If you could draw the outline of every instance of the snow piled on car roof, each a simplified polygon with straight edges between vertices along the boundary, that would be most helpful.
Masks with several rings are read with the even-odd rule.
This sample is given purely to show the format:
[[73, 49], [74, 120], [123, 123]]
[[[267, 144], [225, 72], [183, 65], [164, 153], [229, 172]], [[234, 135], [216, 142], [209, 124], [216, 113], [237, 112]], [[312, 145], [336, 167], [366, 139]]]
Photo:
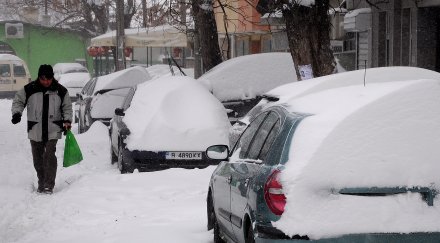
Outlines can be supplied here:
[[89, 73], [64, 73], [66, 74], [61, 74], [59, 77], [59, 83], [61, 84], [65, 87], [72, 87], [81, 88], [85, 86], [85, 85], [90, 79], [91, 78]]
[[228, 130], [230, 126], [225, 109], [221, 103], [201, 85], [194, 79], [187, 77], [162, 77], [139, 85], [134, 96], [130, 106], [127, 110], [123, 120], [130, 131], [130, 134], [126, 140], [128, 150], [160, 151], [203, 151], [212, 145], [223, 144], [228, 145]]
[[312, 114], [302, 121], [295, 132], [290, 149], [289, 160], [281, 174], [281, 180], [287, 200], [285, 211], [279, 221], [272, 223], [288, 235], [307, 235], [312, 239], [326, 238], [345, 234], [368, 233], [385, 233], [440, 232], [440, 195], [435, 196], [434, 206], [428, 206], [419, 193], [408, 193], [383, 196], [359, 196], [338, 194], [340, 189], [349, 188], [364, 188], [427, 187], [440, 191], [440, 162], [440, 79], [378, 83], [370, 83], [336, 88], [324, 89], [295, 97], [285, 103], [289, 110]]
[[146, 69], [140, 66], [136, 66], [106, 75], [98, 77], [94, 91], [95, 93], [102, 90], [109, 90], [123, 88], [131, 87], [143, 82], [147, 81], [151, 79], [151, 77]]
[[240, 100], [245, 99], [251, 99], [268, 91], [280, 85], [297, 81], [297, 77], [294, 69], [294, 65], [290, 53], [264, 53], [260, 54], [247, 55], [231, 59], [218, 65], [200, 77], [198, 81], [202, 82], [220, 101]]

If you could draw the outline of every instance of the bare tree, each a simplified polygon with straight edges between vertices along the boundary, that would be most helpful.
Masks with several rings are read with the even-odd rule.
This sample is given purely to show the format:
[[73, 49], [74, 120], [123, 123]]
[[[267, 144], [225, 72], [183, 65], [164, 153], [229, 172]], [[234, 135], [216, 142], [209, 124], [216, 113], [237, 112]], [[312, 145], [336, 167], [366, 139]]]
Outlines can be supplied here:
[[299, 81], [304, 78], [304, 73], [308, 71], [313, 78], [330, 74], [334, 71], [335, 63], [332, 51], [330, 45], [330, 38], [329, 34], [331, 26], [330, 18], [328, 12], [330, 7], [329, 0], [321, 0], [317, 1], [312, 5], [304, 6], [301, 0], [283, 0], [269, 1], [265, 0], [260, 2], [258, 9], [261, 12], [270, 12], [281, 11], [285, 20], [286, 30], [290, 50], [294, 63]]
[[217, 65], [222, 62], [221, 54], [220, 49], [218, 42], [218, 36], [217, 27], [214, 14], [213, 7], [213, 2], [210, 0], [192, 0], [192, 14], [193, 12], [195, 30], [199, 38], [199, 42], [200, 44], [199, 48], [203, 62], [203, 70], [207, 71], [211, 69]]

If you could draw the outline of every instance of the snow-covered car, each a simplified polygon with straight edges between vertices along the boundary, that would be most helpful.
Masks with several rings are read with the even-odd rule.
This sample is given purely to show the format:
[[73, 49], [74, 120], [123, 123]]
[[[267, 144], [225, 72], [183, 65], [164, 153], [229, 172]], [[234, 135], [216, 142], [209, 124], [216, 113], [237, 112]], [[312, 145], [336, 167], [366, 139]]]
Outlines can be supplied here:
[[114, 109], [120, 106], [122, 101], [128, 90], [115, 91], [105, 95], [108, 92], [119, 89], [129, 88], [151, 79], [149, 74], [144, 67], [133, 67], [127, 69], [91, 79], [84, 87], [78, 97], [75, 109], [76, 116], [79, 123], [78, 126], [79, 133], [86, 132], [93, 123], [94, 121], [98, 120], [108, 125], [114, 113]]
[[216, 165], [221, 161], [217, 159], [208, 159], [205, 150], [212, 145], [228, 145], [228, 131], [230, 126], [225, 109], [218, 100], [193, 78], [172, 76], [158, 78], [139, 85], [131, 90], [124, 101], [122, 107], [115, 110], [115, 115], [111, 121], [110, 129], [111, 143], [111, 153], [112, 163], [117, 162], [121, 173], [133, 172], [135, 168], [141, 171], [148, 171], [173, 167], [192, 168], [203, 168], [209, 165]]
[[79, 63], [56, 63], [53, 67], [54, 74], [54, 78], [58, 80], [59, 80], [60, 76], [60, 75], [68, 73], [89, 73], [86, 67], [85, 67]]
[[79, 94], [85, 85], [91, 78], [89, 73], [87, 72], [81, 72], [79, 73], [67, 73], [59, 75], [59, 79], [58, 80], [60, 84], [67, 88], [70, 97], [72, 102], [75, 102], [77, 99], [77, 94]]
[[13, 97], [18, 90], [31, 81], [31, 77], [30, 73], [26, 64], [22, 59], [17, 56], [10, 54], [0, 54], [0, 97]]
[[220, 100], [228, 111], [229, 118], [232, 123], [244, 116], [252, 107], [256, 105], [261, 98], [260, 95], [278, 86], [289, 83], [296, 82], [297, 78], [292, 59], [290, 53], [262, 53], [260, 54], [255, 54], [238, 57], [228, 60], [218, 65], [197, 79], [207, 87], [212, 94]]
[[[406, 79], [383, 82], [370, 78], [364, 87], [363, 78], [355, 84], [343, 85], [355, 81], [343, 79], [348, 76], [325, 77], [292, 84], [291, 89], [284, 91], [283, 101], [264, 106], [251, 118], [248, 126], [228, 155], [223, 154], [224, 159], [212, 174], [207, 195], [208, 229], [214, 229], [214, 242], [270, 242], [298, 242], [303, 239], [318, 242], [440, 242], [440, 195], [439, 159], [440, 151], [440, 77], [427, 79], [425, 74], [410, 80]], [[208, 149], [217, 159], [221, 155], [215, 151], [228, 150], [225, 146], [215, 146]], [[417, 70], [402, 67], [400, 75]], [[387, 74], [377, 70], [380, 78]]]
[[250, 121], [254, 119], [257, 114], [263, 109], [274, 105], [281, 104], [295, 97], [300, 97], [312, 93], [323, 91], [328, 89], [361, 84], [369, 85], [371, 83], [399, 81], [405, 81], [419, 79], [440, 79], [440, 73], [422, 68], [412, 67], [382, 67], [378, 68], [371, 68], [366, 70], [361, 70], [338, 73], [309, 80], [279, 86], [261, 95], [262, 98], [259, 103], [252, 108], [249, 112], [235, 123], [231, 127], [229, 136], [230, 142], [230, 146], [233, 147], [235, 143]]

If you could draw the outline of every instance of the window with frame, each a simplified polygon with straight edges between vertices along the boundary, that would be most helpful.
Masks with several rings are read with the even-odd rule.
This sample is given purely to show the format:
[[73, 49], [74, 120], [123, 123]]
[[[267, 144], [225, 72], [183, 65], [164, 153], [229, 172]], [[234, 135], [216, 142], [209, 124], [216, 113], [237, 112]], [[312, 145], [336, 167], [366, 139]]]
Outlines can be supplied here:
[[26, 76], [26, 72], [24, 67], [23, 65], [13, 64], [13, 69], [15, 78], [16, 77], [24, 77]]
[[269, 113], [265, 112], [256, 117], [249, 125], [247, 128], [243, 133], [235, 146], [233, 150], [233, 153], [239, 149], [242, 149], [240, 150], [239, 159], [243, 159], [247, 157], [248, 149], [256, 132], [259, 128], [261, 124]]
[[10, 65], [8, 64], [0, 64], [0, 76], [3, 77], [10, 77], [11, 75]]
[[98, 78], [95, 78], [91, 83], [86, 92], [86, 93], [88, 96], [92, 96], [97, 82]]
[[279, 125], [277, 126], [275, 125], [279, 124], [279, 117], [276, 112], [271, 112], [264, 121], [261, 125], [254, 138], [250, 146], [247, 158], [255, 160], [264, 160], [268, 150], [274, 139], [276, 134], [279, 129]]

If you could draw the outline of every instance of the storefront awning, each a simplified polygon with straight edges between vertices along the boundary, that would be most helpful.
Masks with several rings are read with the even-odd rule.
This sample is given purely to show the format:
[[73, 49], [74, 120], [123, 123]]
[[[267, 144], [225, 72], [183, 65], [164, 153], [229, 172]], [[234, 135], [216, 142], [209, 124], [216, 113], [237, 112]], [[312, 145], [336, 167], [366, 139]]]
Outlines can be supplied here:
[[[187, 47], [187, 35], [180, 30], [172, 26], [168, 25], [159, 26], [148, 28], [125, 29], [125, 46], [128, 47]], [[91, 46], [116, 46], [116, 31], [112, 31], [105, 34], [96, 37], [91, 39]]]

